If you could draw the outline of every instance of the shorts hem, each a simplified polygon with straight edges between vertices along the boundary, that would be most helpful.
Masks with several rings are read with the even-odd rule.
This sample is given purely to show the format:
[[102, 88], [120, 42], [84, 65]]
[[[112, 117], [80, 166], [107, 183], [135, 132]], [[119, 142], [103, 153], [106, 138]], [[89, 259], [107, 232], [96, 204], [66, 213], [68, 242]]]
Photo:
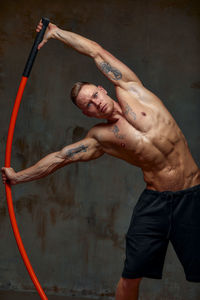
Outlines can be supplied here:
[[143, 277], [155, 279], [162, 279], [162, 275], [160, 275], [149, 273], [132, 274], [132, 273], [123, 272], [122, 274], [122, 278], [133, 279], [141, 278]]

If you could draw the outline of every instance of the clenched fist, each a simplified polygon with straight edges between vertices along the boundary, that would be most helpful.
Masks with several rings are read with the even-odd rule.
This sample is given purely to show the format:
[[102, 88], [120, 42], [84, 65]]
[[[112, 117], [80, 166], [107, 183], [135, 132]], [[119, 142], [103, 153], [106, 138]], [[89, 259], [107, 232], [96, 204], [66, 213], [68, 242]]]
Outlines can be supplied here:
[[[51, 37], [52, 39], [53, 33], [58, 27], [55, 25], [51, 23], [48, 24], [50, 25], [48, 25], [44, 36], [42, 41], [38, 46], [38, 50], [42, 47], [43, 47], [44, 44], [47, 43], [47, 42]], [[37, 26], [36, 29], [37, 33], [38, 32], [42, 29], [43, 25], [42, 21], [40, 19], [40, 21]]]
[[2, 176], [2, 180], [4, 184], [7, 183], [12, 184], [10, 185], [15, 185], [17, 182], [16, 177], [16, 173], [13, 168], [9, 168], [3, 167], [1, 168]]

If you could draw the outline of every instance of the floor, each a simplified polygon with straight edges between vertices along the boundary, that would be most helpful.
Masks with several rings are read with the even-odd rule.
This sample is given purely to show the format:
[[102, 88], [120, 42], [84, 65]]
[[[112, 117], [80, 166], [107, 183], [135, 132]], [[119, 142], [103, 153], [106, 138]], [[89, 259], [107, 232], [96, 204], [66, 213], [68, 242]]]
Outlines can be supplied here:
[[[0, 300], [39, 300], [40, 298], [38, 294], [36, 293], [23, 292], [5, 291], [0, 291]], [[63, 299], [70, 300], [90, 300], [87, 298], [82, 298], [72, 297], [60, 296], [56, 296], [50, 295], [52, 296], [48, 296], [48, 300], [65, 300]]]

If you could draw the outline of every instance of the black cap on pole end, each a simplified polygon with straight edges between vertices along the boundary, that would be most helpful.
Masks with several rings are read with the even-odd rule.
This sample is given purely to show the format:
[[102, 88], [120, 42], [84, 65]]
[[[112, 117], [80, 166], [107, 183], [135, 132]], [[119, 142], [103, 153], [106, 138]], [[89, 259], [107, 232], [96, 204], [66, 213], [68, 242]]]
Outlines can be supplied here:
[[48, 18], [44, 17], [42, 17], [42, 22], [45, 27], [47, 27], [50, 21]]

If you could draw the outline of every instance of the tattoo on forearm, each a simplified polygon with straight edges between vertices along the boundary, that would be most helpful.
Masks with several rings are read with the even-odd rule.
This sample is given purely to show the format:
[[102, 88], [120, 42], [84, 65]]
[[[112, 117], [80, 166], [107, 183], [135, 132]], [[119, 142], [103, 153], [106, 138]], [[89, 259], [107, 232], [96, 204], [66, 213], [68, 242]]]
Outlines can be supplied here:
[[[111, 66], [109, 63], [105, 62], [101, 62], [99, 65], [102, 71], [110, 77], [115, 80], [119, 80], [123, 77], [122, 76], [121, 72], [117, 69]], [[110, 74], [108, 73], [110, 72], [114, 75], [114, 79], [113, 76]]]
[[125, 110], [124, 114], [126, 115], [130, 114], [131, 117], [135, 120], [136, 120], [136, 113], [134, 112], [133, 111], [131, 107], [126, 103]]
[[113, 132], [116, 138], [120, 139], [124, 139], [125, 137], [125, 135], [119, 134], [119, 130], [120, 131], [117, 125], [114, 125], [113, 129], [112, 127], [112, 132]]
[[67, 151], [67, 156], [70, 158], [77, 154], [78, 153], [82, 152], [86, 152], [88, 148], [88, 146], [82, 145], [76, 148], [73, 148]]

